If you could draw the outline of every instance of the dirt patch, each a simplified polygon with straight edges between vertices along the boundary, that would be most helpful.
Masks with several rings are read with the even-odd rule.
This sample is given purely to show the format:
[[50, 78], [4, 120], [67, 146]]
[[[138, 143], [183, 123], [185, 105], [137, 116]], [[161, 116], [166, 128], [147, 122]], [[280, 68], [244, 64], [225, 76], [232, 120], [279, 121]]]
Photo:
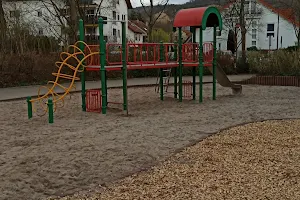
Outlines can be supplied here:
[[[105, 116], [95, 113], [85, 113], [81, 111], [80, 98], [79, 94], [73, 94], [71, 99], [67, 98], [65, 107], [55, 112], [55, 122], [51, 126], [47, 122], [47, 117], [35, 117], [31, 120], [27, 120], [26, 101], [0, 102], [1, 113], [0, 118], [0, 199], [40, 199], [52, 196], [64, 196], [91, 189], [97, 189], [101, 185], [114, 181], [157, 164], [164, 160], [179, 149], [207, 137], [208, 135], [226, 127], [242, 123], [266, 119], [300, 117], [300, 105], [298, 98], [298, 88], [292, 87], [244, 86], [242, 96], [231, 96], [231, 89], [217, 87], [217, 101], [211, 101], [212, 85], [205, 85], [204, 93], [206, 97], [203, 104], [187, 100], [181, 103], [171, 98], [172, 94], [162, 102], [152, 88], [129, 88], [129, 109], [130, 117], [124, 117], [121, 111], [113, 110]], [[120, 89], [109, 90], [109, 101], [122, 102], [122, 93]], [[116, 109], [123, 106], [115, 105]]]

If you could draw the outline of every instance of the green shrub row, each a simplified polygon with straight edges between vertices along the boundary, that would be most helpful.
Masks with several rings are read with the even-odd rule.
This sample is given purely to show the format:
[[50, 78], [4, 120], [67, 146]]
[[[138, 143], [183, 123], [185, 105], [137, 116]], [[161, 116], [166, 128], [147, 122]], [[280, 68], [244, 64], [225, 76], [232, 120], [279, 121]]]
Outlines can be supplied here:
[[247, 58], [248, 58], [247, 62], [249, 65], [249, 72], [251, 73], [255, 73], [261, 75], [268, 75], [291, 76], [299, 76], [300, 74], [300, 52], [298, 51], [294, 51], [278, 50], [266, 54], [258, 51], [252, 51], [247, 53]]

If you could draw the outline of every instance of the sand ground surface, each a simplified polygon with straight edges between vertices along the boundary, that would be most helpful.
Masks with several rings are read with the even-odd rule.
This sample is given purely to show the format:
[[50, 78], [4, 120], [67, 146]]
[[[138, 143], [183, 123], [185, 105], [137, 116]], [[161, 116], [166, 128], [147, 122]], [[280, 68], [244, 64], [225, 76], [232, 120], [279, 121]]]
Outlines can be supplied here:
[[207, 138], [193, 146], [189, 147], [148, 171], [135, 174], [115, 183], [108, 187], [104, 187], [93, 194], [88, 196], [76, 194], [72, 196], [62, 198], [59, 200], [97, 200], [101, 199], [118, 200], [146, 199], [150, 200], [154, 199], [159, 200], [170, 199], [174, 200], [191, 199], [199, 199], [203, 200], [218, 199], [238, 200], [243, 199], [300, 199], [300, 167], [299, 163], [300, 153], [300, 136], [299, 132], [300, 124], [300, 120], [285, 121], [266, 121], [253, 123], [229, 129]]
[[[153, 88], [129, 88], [129, 117], [125, 117], [118, 109], [109, 109], [107, 116], [96, 113], [85, 113], [81, 111], [80, 94], [73, 94], [71, 99], [66, 99], [66, 105], [55, 113], [55, 122], [51, 125], [47, 123], [47, 117], [35, 117], [31, 120], [27, 119], [26, 101], [0, 102], [1, 113], [0, 118], [0, 199], [41, 199], [53, 196], [66, 196], [82, 191], [93, 190], [119, 179], [158, 164], [182, 148], [201, 140], [223, 128], [243, 123], [267, 119], [300, 118], [299, 88], [293, 87], [243, 86], [243, 96], [231, 96], [231, 89], [217, 87], [217, 101], [210, 100], [212, 90], [211, 85], [205, 85], [205, 98], [202, 104], [191, 101], [178, 102], [170, 97], [161, 102]], [[121, 101], [122, 94], [120, 89], [109, 90], [110, 101]], [[121, 108], [121, 105], [114, 105], [115, 108]]]

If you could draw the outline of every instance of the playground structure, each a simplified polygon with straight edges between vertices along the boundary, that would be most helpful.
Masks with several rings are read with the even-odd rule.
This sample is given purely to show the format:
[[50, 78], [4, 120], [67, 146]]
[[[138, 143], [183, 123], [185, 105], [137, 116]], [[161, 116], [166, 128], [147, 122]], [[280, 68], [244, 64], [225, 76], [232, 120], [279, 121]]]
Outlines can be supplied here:
[[[164, 81], [163, 72], [167, 69], [173, 70], [174, 80], [174, 97], [182, 102], [184, 96], [188, 95], [184, 89], [184, 84], [189, 84], [183, 80], [183, 67], [192, 67], [193, 74], [192, 89], [191, 95], [193, 100], [196, 100], [196, 69], [198, 66], [199, 72], [199, 103], [203, 102], [203, 70], [205, 66], [213, 73], [213, 92], [212, 99], [216, 101], [216, 82], [218, 79], [219, 84], [225, 87], [231, 87], [234, 93], [240, 93], [242, 89], [241, 85], [236, 85], [230, 82], [228, 78], [220, 66], [217, 66], [216, 57], [216, 47], [217, 27], [222, 32], [222, 21], [221, 16], [217, 8], [213, 7], [202, 7], [198, 8], [186, 9], [181, 10], [176, 14], [173, 25], [174, 31], [178, 29], [178, 43], [127, 43], [126, 38], [126, 21], [114, 21], [122, 24], [122, 43], [118, 44], [105, 42], [103, 33], [104, 23], [112, 20], [107, 20], [99, 19], [99, 45], [90, 45], [85, 43], [84, 23], [80, 20], [79, 28], [80, 32], [80, 41], [73, 45], [70, 45], [67, 51], [60, 54], [61, 61], [56, 63], [58, 69], [57, 73], [52, 73], [56, 77], [55, 81], [49, 81], [47, 86], [42, 86], [48, 91], [42, 95], [38, 91], [38, 97], [34, 99], [29, 96], [27, 100], [28, 106], [28, 117], [32, 119], [33, 103], [39, 102], [41, 106], [43, 114], [49, 113], [49, 123], [53, 123], [53, 114], [56, 109], [64, 103], [64, 99], [74, 87], [75, 81], [81, 80], [81, 89], [82, 111], [100, 111], [106, 115], [108, 102], [107, 97], [107, 72], [112, 71], [121, 70], [123, 82], [123, 109], [128, 115], [127, 80], [127, 70], [135, 70], [156, 69], [160, 69], [159, 86], [160, 99], [164, 101]], [[101, 77], [101, 92], [91, 91], [87, 91], [85, 85], [85, 74], [89, 71], [100, 71]], [[190, 26], [193, 34], [193, 43], [182, 44], [182, 27]], [[208, 27], [213, 27], [213, 43], [203, 43], [203, 31]], [[60, 83], [60, 79], [65, 79], [70, 80], [69, 86], [65, 86]], [[196, 29], [199, 28], [199, 43], [196, 43]], [[62, 94], [57, 92], [57, 88], [62, 89]], [[62, 73], [66, 69], [72, 74]]]

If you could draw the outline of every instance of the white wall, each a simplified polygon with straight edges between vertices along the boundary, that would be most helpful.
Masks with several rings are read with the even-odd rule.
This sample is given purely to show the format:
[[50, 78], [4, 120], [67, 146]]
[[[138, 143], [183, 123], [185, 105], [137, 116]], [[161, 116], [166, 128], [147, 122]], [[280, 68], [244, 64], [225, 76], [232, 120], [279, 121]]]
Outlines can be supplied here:
[[[267, 36], [267, 24], [274, 24], [274, 36], [271, 40], [271, 45], [270, 49], [277, 49], [277, 36], [278, 18], [278, 14], [274, 13], [267, 8], [261, 5], [259, 5], [262, 9], [262, 13], [257, 18], [249, 20], [248, 23], [251, 24], [248, 29], [246, 36], [246, 48], [252, 47], [255, 43], [258, 49], [269, 49], [269, 39]], [[293, 46], [297, 40], [294, 29], [292, 24], [283, 18], [281, 16], [279, 19], [279, 48], [285, 48], [289, 46]], [[227, 42], [229, 29], [223, 22], [223, 28], [221, 36], [217, 37], [217, 49], [227, 50]], [[204, 31], [203, 40], [205, 42], [213, 42], [213, 28], [208, 28]], [[252, 39], [252, 29], [257, 29], [257, 34], [256, 39]], [[199, 42], [199, 29], [196, 29], [196, 42]], [[241, 34], [239, 29], [238, 34], [238, 42], [241, 41]], [[253, 21], [256, 21], [257, 25], [254, 25]], [[282, 46], [280, 42], [282, 36]], [[240, 43], [239, 50], [242, 48]]]
[[[119, 0], [119, 4], [116, 4], [116, 7], [113, 7], [112, 0], [104, 0], [106, 1], [102, 1], [100, 13], [100, 15], [108, 18], [108, 20], [113, 20], [113, 11], [117, 12], [116, 13], [116, 20], [125, 20], [126, 22], [126, 32], [128, 32], [128, 10], [127, 5], [125, 0]], [[121, 42], [122, 30], [122, 26], [120, 22], [112, 23], [114, 22], [108, 22], [108, 23], [104, 25], [104, 36], [108, 36], [108, 39], [115, 37], [117, 38], [117, 43]], [[99, 4], [102, 0], [94, 0], [95, 3]], [[117, 30], [116, 31], [116, 36], [113, 36], [113, 29]], [[96, 33], [96, 35], [99, 35], [99, 31], [97, 28]]]
[[143, 38], [145, 37], [142, 37], [147, 35], [145, 34], [135, 33], [129, 29], [128, 30], [127, 34], [127, 38], [130, 42], [137, 43], [142, 43], [144, 42]]
[[[61, 32], [61, 22], [51, 13], [55, 13], [54, 7], [50, 6], [50, 2], [44, 1], [45, 2], [37, 1], [26, 1], [8, 2], [4, 1], [3, 4], [7, 22], [10, 27], [14, 25], [19, 25], [22, 27], [28, 28], [32, 34], [37, 35], [54, 36], [52, 37], [58, 38], [62, 37]], [[18, 18], [10, 15], [11, 11], [17, 11], [21, 13]], [[57, 6], [63, 7], [59, 0]], [[41, 15], [38, 16], [39, 11]]]
[[[269, 39], [267, 36], [267, 24], [274, 24], [274, 36], [271, 40], [271, 45], [270, 49], [277, 49], [277, 35], [278, 19], [278, 15], [272, 12], [268, 9], [264, 7], [263, 8], [263, 12], [261, 20], [262, 24], [258, 35], [257, 46], [260, 49], [269, 49]], [[282, 37], [282, 48], [285, 48], [289, 46], [293, 46], [297, 40], [293, 26], [293, 25], [286, 20], [280, 17], [279, 20], [279, 35], [278, 33], [279, 39], [279, 48], [281, 48], [281, 35]]]

